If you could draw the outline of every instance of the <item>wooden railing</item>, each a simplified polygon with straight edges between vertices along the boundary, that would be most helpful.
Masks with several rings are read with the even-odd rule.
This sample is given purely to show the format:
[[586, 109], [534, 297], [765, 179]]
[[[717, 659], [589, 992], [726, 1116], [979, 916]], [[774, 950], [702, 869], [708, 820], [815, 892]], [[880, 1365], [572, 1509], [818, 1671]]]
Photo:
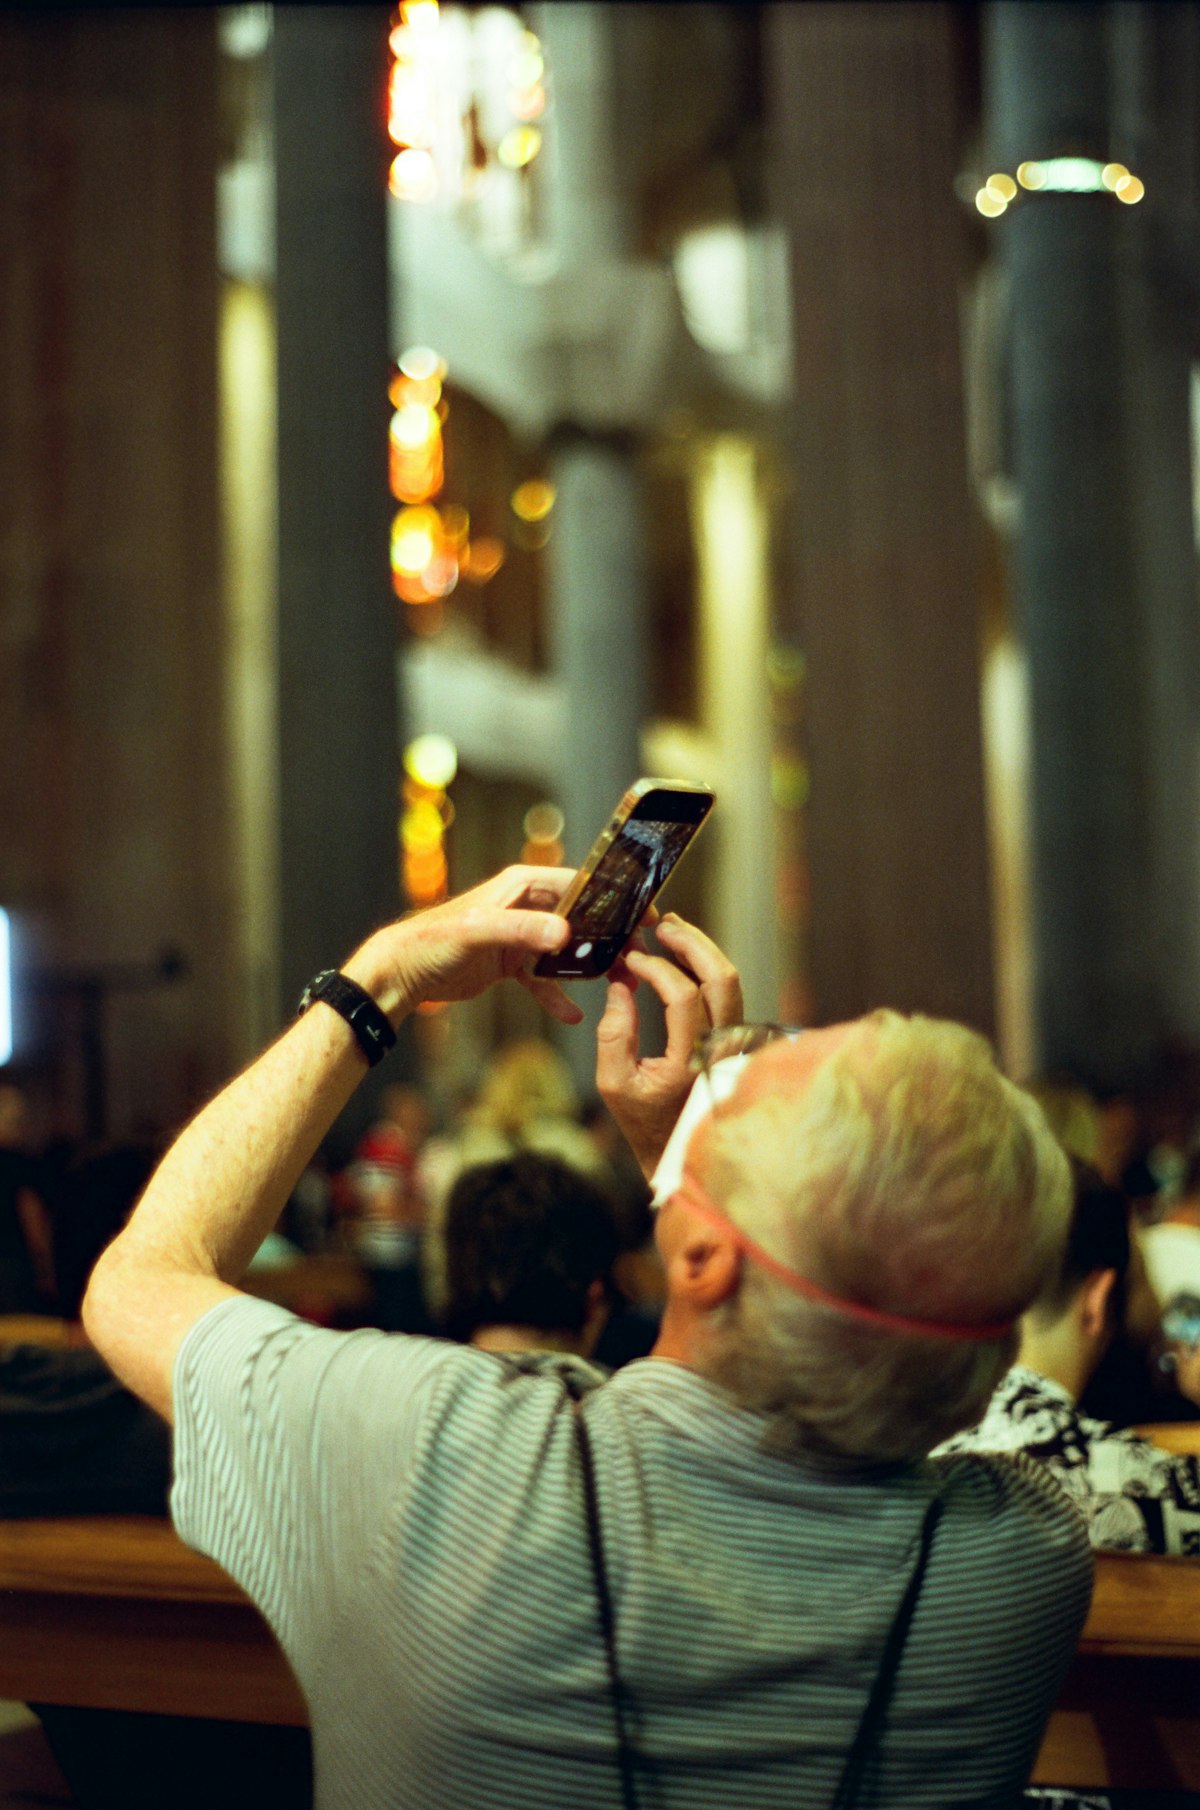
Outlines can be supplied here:
[[[0, 1698], [293, 1725], [306, 1721], [304, 1701], [279, 1648], [255, 1609], [219, 1567], [184, 1546], [167, 1524], [147, 1517], [112, 1517], [0, 1522]], [[1076, 1659], [1049, 1726], [1033, 1777], [1040, 1783], [1200, 1790], [1200, 1565], [1192, 1560], [1099, 1555], [1092, 1607]]]

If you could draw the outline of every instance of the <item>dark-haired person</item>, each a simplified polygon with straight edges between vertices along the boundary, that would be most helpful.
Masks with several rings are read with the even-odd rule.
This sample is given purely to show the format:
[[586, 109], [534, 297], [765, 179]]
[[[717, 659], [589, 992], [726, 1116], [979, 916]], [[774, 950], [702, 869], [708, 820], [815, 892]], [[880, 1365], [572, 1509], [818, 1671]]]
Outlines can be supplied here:
[[[175, 1525], [237, 1578], [273, 1625], [309, 1703], [319, 1810], [781, 1810], [830, 1810], [865, 1766], [876, 1810], [1000, 1810], [1025, 1782], [1087, 1612], [1093, 1561], [1079, 1517], [1039, 1465], [959, 1456], [928, 1463], [929, 1448], [975, 1418], [1016, 1351], [1014, 1326], [1059, 1255], [1070, 1195], [1066, 1161], [1035, 1103], [1001, 1075], [984, 1040], [960, 1026], [887, 1012], [734, 1053], [697, 1038], [743, 1018], [737, 971], [702, 932], [669, 914], [655, 927], [660, 953], [629, 952], [597, 1031], [597, 1084], [655, 1189], [667, 1299], [655, 1352], [574, 1401], [553, 1369], [530, 1373], [448, 1340], [319, 1329], [236, 1289], [246, 1263], [336, 1114], [421, 1000], [466, 1000], [511, 977], [567, 1024], [583, 1014], [529, 959], [562, 948], [569, 928], [552, 910], [573, 874], [525, 866], [378, 931], [310, 994], [302, 1016], [191, 1122], [94, 1274], [84, 1310], [92, 1335], [130, 1385], [176, 1422]], [[641, 1054], [635, 981], [663, 1001], [666, 1048]]]
[[1128, 1197], [1082, 1163], [1074, 1162], [1074, 1205], [1067, 1250], [1052, 1284], [1023, 1318], [1018, 1361], [1000, 1382], [979, 1425], [943, 1446], [945, 1451], [1022, 1452], [1047, 1465], [1086, 1515], [1091, 1543], [1097, 1548], [1200, 1556], [1200, 1455], [1164, 1451], [1138, 1435], [1082, 1413], [1077, 1401], [1114, 1337], [1130, 1315], [1142, 1318], [1147, 1284], [1131, 1229]]
[[558, 1351], [590, 1358], [608, 1317], [612, 1267], [619, 1249], [614, 1210], [602, 1190], [567, 1164], [526, 1151], [511, 1158], [474, 1167], [458, 1176], [447, 1201], [443, 1231], [447, 1296], [442, 1318], [443, 1330], [451, 1337], [494, 1352]]
[[19, 1337], [6, 1340], [0, 1323], [0, 1517], [119, 1512], [165, 1514], [171, 1475], [170, 1434], [162, 1420], [124, 1387], [89, 1344], [79, 1323], [80, 1307], [89, 1274], [101, 1250], [121, 1228], [160, 1154], [140, 1145], [118, 1145], [82, 1154], [66, 1167], [53, 1193], [52, 1235], [59, 1318], [45, 1323], [62, 1334], [53, 1342], [29, 1336], [37, 1321], [23, 1318]]

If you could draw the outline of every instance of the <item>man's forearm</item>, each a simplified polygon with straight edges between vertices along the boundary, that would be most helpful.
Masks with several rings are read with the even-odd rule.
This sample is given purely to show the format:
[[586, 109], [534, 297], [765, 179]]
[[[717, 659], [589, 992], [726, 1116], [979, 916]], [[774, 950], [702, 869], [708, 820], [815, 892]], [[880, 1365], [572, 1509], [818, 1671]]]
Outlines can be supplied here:
[[[171, 1412], [172, 1371], [180, 1343], [196, 1320], [231, 1292], [263, 1238], [274, 1224], [307, 1163], [367, 1069], [351, 1026], [325, 1001], [318, 1001], [281, 1038], [213, 1100], [181, 1134], [157, 1170], [128, 1225], [96, 1265], [84, 1304], [84, 1324], [97, 1347], [128, 1385], [165, 1416]], [[568, 870], [513, 867], [461, 897], [379, 930], [344, 963], [341, 971], [367, 990], [395, 1026], [424, 998], [472, 998], [508, 975], [519, 980], [556, 1016], [574, 1023], [581, 1014], [554, 982], [536, 979], [528, 971], [529, 958], [563, 946], [567, 922], [548, 911], [571, 878]]]

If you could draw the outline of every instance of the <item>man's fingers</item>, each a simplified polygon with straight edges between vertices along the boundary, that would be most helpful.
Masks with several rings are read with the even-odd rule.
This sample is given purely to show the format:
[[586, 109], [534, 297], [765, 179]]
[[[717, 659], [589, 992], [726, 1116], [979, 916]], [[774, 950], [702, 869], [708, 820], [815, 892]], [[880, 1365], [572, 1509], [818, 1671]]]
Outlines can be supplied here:
[[685, 1065], [689, 1062], [698, 1036], [708, 1027], [705, 1003], [695, 980], [672, 961], [662, 956], [649, 956], [630, 949], [624, 958], [633, 977], [650, 986], [663, 1004], [667, 1041], [664, 1057], [672, 1064]]
[[740, 978], [734, 965], [716, 943], [701, 930], [670, 912], [656, 925], [656, 937], [674, 960], [680, 963], [699, 983], [707, 1016], [712, 1026], [741, 1023], [744, 1019], [744, 1008]]
[[526, 988], [548, 1014], [564, 1024], [575, 1025], [581, 1022], [584, 1016], [582, 1009], [565, 992], [557, 981], [543, 977], [538, 977], [521, 968], [514, 976], [522, 986]]
[[596, 1080], [598, 1089], [602, 1095], [623, 1085], [637, 1068], [639, 1020], [632, 986], [622, 979], [611, 978], [608, 985], [605, 1009], [596, 1028], [597, 1057]]

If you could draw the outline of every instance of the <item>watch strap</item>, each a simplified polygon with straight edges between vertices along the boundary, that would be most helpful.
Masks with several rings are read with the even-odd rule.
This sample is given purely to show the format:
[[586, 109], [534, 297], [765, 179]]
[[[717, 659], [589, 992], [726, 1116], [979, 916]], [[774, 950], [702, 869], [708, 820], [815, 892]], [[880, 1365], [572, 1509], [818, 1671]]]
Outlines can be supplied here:
[[352, 1030], [362, 1052], [371, 1066], [375, 1066], [397, 1042], [397, 1034], [379, 1005], [358, 983], [336, 970], [324, 970], [305, 987], [299, 1003], [297, 1016], [302, 1015], [313, 1003], [320, 1001], [327, 1004], [345, 1020]]

